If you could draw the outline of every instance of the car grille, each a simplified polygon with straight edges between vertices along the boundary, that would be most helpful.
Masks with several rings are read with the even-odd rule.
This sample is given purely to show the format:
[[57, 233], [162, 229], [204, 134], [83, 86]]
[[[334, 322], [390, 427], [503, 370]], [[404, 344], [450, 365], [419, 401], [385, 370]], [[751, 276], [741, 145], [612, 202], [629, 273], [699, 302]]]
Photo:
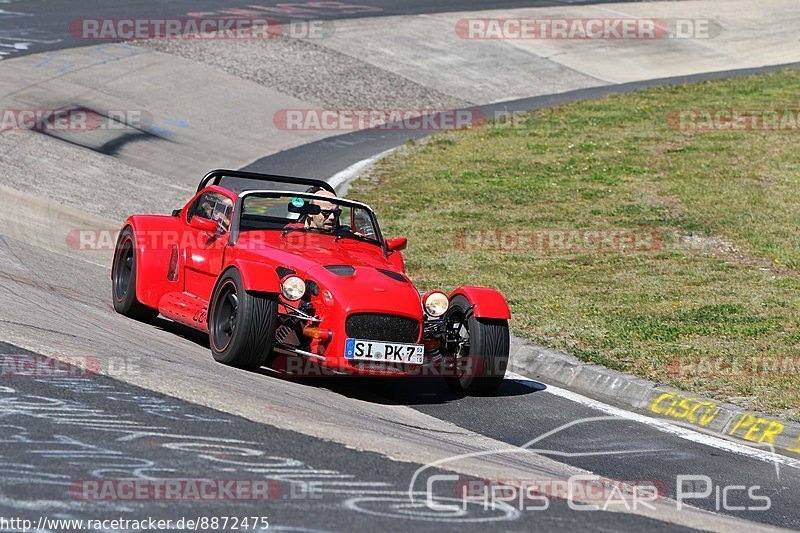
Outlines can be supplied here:
[[395, 315], [363, 313], [350, 315], [346, 322], [346, 333], [349, 338], [404, 343], [415, 343], [419, 340], [420, 326], [418, 321], [410, 318]]

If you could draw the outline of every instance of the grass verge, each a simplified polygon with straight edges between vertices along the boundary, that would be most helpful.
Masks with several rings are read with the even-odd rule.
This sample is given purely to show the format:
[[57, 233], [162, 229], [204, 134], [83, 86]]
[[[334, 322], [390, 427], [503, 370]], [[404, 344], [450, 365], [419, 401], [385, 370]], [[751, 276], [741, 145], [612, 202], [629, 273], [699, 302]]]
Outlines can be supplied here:
[[[800, 90], [800, 72], [782, 72], [668, 88], [658, 88], [531, 112], [509, 127], [484, 127], [441, 133], [422, 143], [409, 143], [404, 150], [380, 163], [371, 175], [355, 183], [349, 195], [371, 204], [381, 218], [384, 235], [410, 237], [405, 257], [409, 273], [423, 289], [449, 289], [462, 284], [491, 286], [504, 292], [512, 308], [514, 334], [606, 366], [750, 408], [800, 420], [800, 134], [800, 125], [790, 123]], [[676, 114], [683, 110], [778, 111], [783, 130], [768, 128], [690, 131], [675, 127]]]

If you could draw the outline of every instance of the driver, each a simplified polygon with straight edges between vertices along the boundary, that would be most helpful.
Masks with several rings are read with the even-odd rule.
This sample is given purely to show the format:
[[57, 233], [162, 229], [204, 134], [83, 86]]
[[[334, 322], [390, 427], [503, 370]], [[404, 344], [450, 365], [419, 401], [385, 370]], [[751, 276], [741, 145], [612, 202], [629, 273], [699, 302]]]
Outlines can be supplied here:
[[[339, 220], [342, 210], [338, 205], [323, 200], [315, 199], [310, 202], [317, 205], [321, 210], [319, 214], [306, 216], [305, 227], [311, 229], [322, 230], [333, 233], [339, 226]], [[325, 190], [320, 190], [313, 193], [316, 195], [335, 198], [334, 194]]]

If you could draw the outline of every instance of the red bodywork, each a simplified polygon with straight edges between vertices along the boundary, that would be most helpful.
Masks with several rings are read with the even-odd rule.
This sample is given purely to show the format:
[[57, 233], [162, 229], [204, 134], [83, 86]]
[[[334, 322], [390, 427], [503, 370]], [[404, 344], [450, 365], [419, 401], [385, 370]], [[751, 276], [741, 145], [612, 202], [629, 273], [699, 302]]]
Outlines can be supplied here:
[[[374, 313], [407, 317], [418, 321], [420, 334], [416, 342], [423, 343], [425, 315], [419, 292], [405, 275], [402, 253], [371, 243], [347, 239], [336, 241], [333, 235], [292, 232], [285, 235], [275, 230], [243, 231], [233, 246], [228, 241], [229, 233], [220, 235], [190, 225], [186, 220], [189, 209], [200, 195], [212, 191], [226, 196], [235, 204], [237, 193], [214, 184], [201, 190], [174, 216], [132, 215], [124, 224], [133, 230], [137, 256], [136, 297], [144, 305], [158, 310], [163, 316], [201, 331], [208, 331], [207, 317], [209, 300], [222, 273], [231, 268], [239, 269], [246, 290], [280, 295], [281, 272], [292, 271], [308, 283], [312, 281], [319, 287], [317, 294], [310, 296], [310, 303], [321, 322], [310, 326], [332, 332], [332, 339], [310, 339], [310, 352], [323, 357], [317, 360], [323, 365], [337, 371], [365, 374], [396, 375], [396, 371], [375, 370], [355, 365], [344, 357], [345, 325], [347, 317], [356, 313]], [[464, 295], [474, 307], [474, 314], [480, 318], [509, 319], [510, 315], [505, 299], [496, 290], [476, 287], [460, 287], [449, 296]], [[354, 273], [348, 276], [335, 273], [324, 267], [343, 265], [354, 267]], [[401, 249], [405, 243], [397, 238], [395, 245]], [[399, 274], [403, 279], [388, 275], [384, 271]]]

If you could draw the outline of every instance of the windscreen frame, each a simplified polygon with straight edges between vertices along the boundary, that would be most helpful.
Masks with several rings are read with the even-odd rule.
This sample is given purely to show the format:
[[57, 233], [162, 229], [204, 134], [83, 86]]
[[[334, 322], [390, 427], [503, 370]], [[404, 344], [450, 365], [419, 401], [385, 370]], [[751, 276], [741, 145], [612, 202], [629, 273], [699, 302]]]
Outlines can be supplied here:
[[[291, 191], [269, 190], [251, 190], [243, 192], [238, 195], [235, 203], [233, 212], [234, 216], [231, 224], [229, 242], [232, 246], [236, 244], [240, 235], [240, 221], [243, 214], [244, 200], [250, 196], [259, 196], [267, 198], [277, 198], [283, 196], [289, 196], [334, 203], [346, 206], [352, 208], [359, 208], [364, 210], [369, 214], [370, 220], [375, 230], [375, 239], [365, 239], [366, 242], [373, 242], [381, 247], [388, 254], [388, 248], [384, 239], [376, 216], [373, 210], [367, 205], [360, 202], [338, 197], [333, 197], [310, 193]], [[266, 230], [269, 231], [278, 231], [276, 230]]]

